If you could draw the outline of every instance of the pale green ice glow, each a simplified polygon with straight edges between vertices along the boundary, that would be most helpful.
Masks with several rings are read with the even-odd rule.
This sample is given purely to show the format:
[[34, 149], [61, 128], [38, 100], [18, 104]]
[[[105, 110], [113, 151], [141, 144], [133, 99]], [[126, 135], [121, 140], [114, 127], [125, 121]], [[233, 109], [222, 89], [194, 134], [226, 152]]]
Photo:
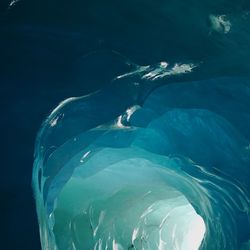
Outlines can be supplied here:
[[[53, 230], [55, 235], [55, 239], [59, 249], [144, 249], [172, 250], [176, 249], [187, 250], [195, 250], [199, 248], [205, 233], [205, 225], [203, 219], [196, 212], [184, 195], [172, 187], [168, 186], [165, 181], [163, 169], [155, 167], [146, 160], [134, 159], [119, 161], [86, 178], [83, 174], [84, 168], [89, 166], [80, 167], [76, 169], [72, 177], [65, 186], [58, 197], [53, 215], [55, 224]], [[100, 152], [99, 157], [103, 160], [111, 155], [102, 153]], [[92, 161], [91, 165], [98, 162]], [[111, 153], [115, 156], [115, 151]]]

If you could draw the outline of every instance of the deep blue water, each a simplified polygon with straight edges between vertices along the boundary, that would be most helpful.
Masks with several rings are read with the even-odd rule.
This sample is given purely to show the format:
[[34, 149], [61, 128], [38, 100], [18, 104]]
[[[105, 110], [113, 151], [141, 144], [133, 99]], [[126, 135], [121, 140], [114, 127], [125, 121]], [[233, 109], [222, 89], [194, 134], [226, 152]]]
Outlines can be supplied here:
[[[198, 65], [191, 74], [167, 77], [161, 80], [159, 86], [174, 82], [197, 81], [212, 79], [234, 79], [236, 85], [244, 79], [245, 85], [249, 87], [250, 43], [250, 1], [242, 1], [153, 1], [143, 0], [118, 2], [118, 1], [54, 1], [30, 1], [20, 0], [10, 6], [11, 1], [0, 1], [0, 67], [1, 99], [3, 112], [1, 121], [2, 144], [1, 148], [3, 160], [1, 167], [1, 212], [3, 219], [1, 234], [4, 249], [40, 249], [39, 233], [31, 184], [31, 177], [35, 137], [42, 122], [59, 102], [71, 96], [82, 96], [108, 85], [113, 78], [134, 70], [136, 65], [156, 65], [160, 62], [165, 61], [172, 65], [176, 63]], [[245, 140], [249, 140], [249, 116], [244, 118], [235, 116], [232, 122], [244, 136]], [[249, 108], [248, 98], [244, 105], [234, 110], [235, 106], [228, 105], [225, 109], [241, 113]], [[236, 237], [241, 241], [249, 240], [249, 228], [245, 227]], [[235, 88], [229, 95], [241, 97], [240, 88]], [[246, 173], [238, 178], [248, 184], [244, 179], [249, 173], [249, 166], [246, 162]], [[222, 89], [219, 96], [229, 96]], [[230, 117], [222, 108], [223, 115]], [[244, 216], [237, 221], [246, 220]], [[207, 94], [205, 88], [203, 95]], [[236, 171], [239, 176], [241, 171]], [[225, 85], [229, 82], [224, 80]]]

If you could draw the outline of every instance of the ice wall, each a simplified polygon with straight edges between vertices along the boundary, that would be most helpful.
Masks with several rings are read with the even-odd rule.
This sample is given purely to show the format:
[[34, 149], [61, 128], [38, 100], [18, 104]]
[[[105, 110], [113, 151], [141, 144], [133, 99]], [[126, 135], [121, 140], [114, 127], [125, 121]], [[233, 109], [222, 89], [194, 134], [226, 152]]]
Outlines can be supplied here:
[[170, 68], [165, 64], [161, 63], [155, 66], [140, 68], [117, 77], [110, 85], [92, 95], [65, 100], [54, 110], [44, 123], [37, 137], [33, 178], [42, 245], [43, 249], [167, 249], [240, 249], [247, 244], [250, 235], [249, 214], [249, 189], [250, 135], [249, 131], [250, 119], [250, 80], [245, 78], [222, 78], [199, 81], [179, 82], [168, 84], [151, 84], [166, 76], [189, 73], [193, 69], [176, 71], [177, 65]]

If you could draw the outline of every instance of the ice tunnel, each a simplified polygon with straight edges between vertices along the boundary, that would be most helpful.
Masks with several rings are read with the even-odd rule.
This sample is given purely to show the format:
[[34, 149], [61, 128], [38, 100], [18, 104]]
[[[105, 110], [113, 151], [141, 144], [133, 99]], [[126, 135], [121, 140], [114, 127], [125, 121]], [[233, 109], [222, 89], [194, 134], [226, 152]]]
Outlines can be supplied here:
[[154, 84], [166, 76], [191, 72], [195, 65], [175, 65], [171, 69], [165, 62], [152, 67], [138, 67], [129, 73], [118, 76], [112, 83], [101, 90], [87, 96], [70, 98], [62, 102], [49, 116], [43, 124], [37, 137], [33, 175], [33, 184], [39, 221], [42, 249], [64, 250], [68, 249], [85, 250], [96, 249], [100, 250], [143, 249], [155, 250], [240, 249], [249, 249], [249, 217], [250, 205], [249, 201], [250, 125], [250, 80], [246, 78], [219, 78], [215, 79]]

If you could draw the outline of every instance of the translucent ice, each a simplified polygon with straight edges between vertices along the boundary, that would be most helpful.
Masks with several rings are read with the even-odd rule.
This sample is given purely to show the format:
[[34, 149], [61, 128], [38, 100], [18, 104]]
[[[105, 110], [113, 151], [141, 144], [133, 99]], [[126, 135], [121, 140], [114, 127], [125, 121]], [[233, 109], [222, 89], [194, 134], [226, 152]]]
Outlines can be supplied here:
[[241, 78], [221, 78], [209, 80], [165, 84], [161, 82], [152, 84], [166, 77], [177, 74], [185, 74], [191, 72], [194, 65], [181, 70], [177, 64], [172, 67], [165, 63], [161, 63], [154, 66], [138, 67], [117, 77], [110, 85], [92, 95], [76, 98], [70, 98], [61, 103], [51, 114], [44, 123], [37, 137], [33, 178], [33, 183], [39, 220], [42, 249], [101, 249], [150, 249], [180, 249], [184, 250], [205, 249], [240, 249], [248, 245], [250, 226], [248, 217], [250, 209], [249, 196], [250, 131], [250, 80]]

